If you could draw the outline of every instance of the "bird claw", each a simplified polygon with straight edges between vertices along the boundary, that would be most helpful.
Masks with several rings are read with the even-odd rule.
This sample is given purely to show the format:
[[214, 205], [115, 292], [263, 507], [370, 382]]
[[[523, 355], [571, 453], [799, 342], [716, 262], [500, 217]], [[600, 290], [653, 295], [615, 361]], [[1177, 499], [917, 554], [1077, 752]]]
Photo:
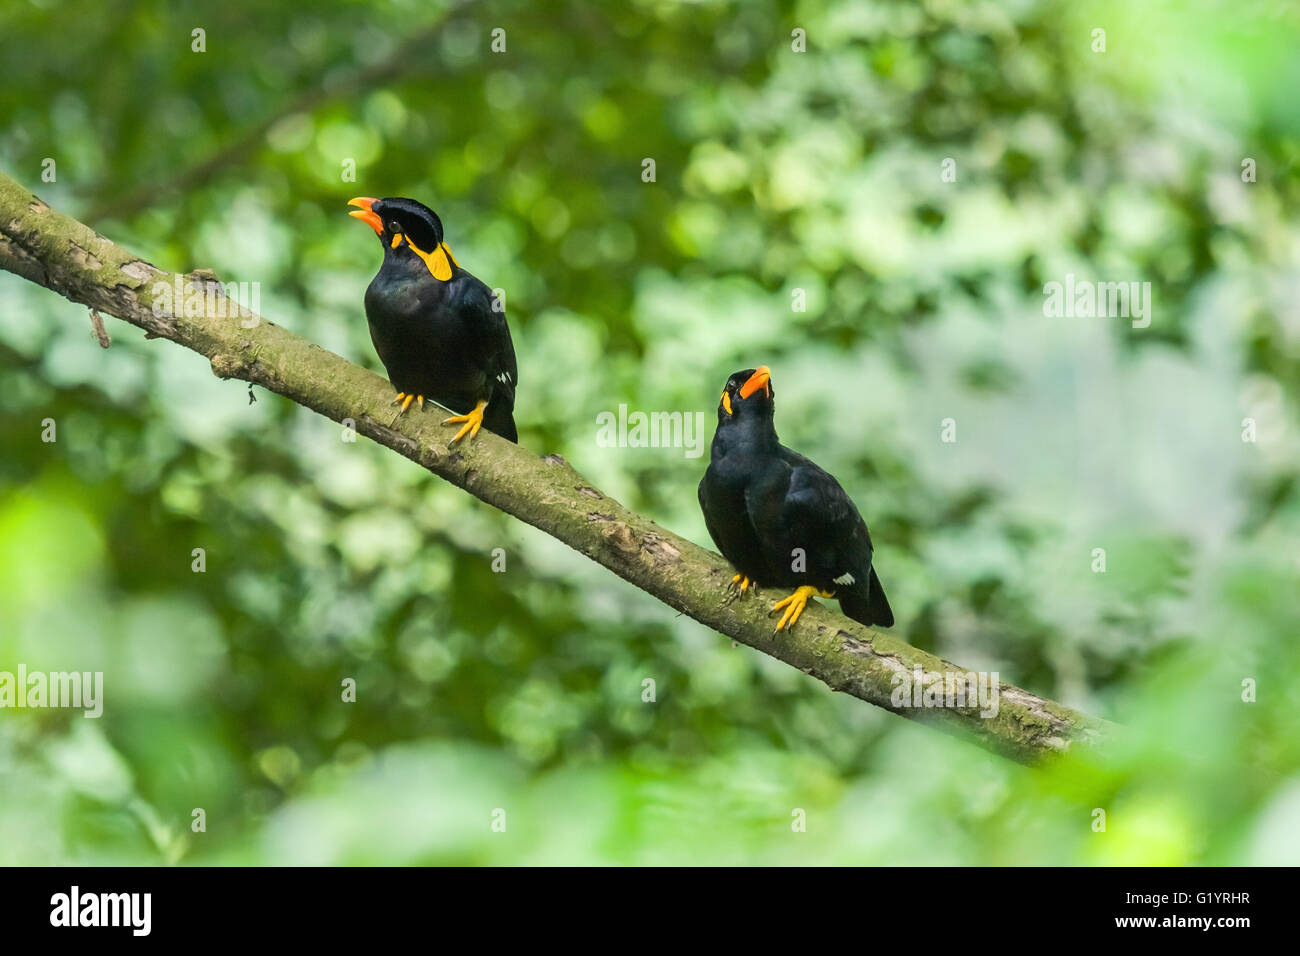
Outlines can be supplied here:
[[396, 404], [401, 403], [401, 407], [396, 414], [390, 423], [390, 429], [407, 410], [413, 401], [418, 400], [419, 407], [422, 411], [424, 403], [424, 395], [409, 394], [404, 392], [399, 392], [391, 404]]
[[756, 589], [757, 585], [745, 576], [737, 573], [726, 587], [724, 600], [719, 607], [727, 607], [746, 594], [750, 589]]
[[829, 598], [829, 593], [814, 587], [805, 585], [797, 588], [791, 595], [775, 604], [770, 613], [775, 613], [784, 609], [784, 614], [775, 629], [774, 633], [779, 632], [784, 629], [791, 630], [803, 612], [810, 598], [818, 595]]
[[753, 584], [747, 576], [737, 573], [733, 578], [728, 588], [736, 588], [738, 591], [738, 596], [744, 596]]
[[441, 423], [445, 425], [449, 424], [464, 423], [463, 426], [449, 444], [454, 444], [458, 442], [468, 433], [471, 439], [475, 437], [482, 426], [484, 411], [488, 403], [486, 400], [480, 400], [474, 409], [463, 415], [458, 415], [447, 418]]

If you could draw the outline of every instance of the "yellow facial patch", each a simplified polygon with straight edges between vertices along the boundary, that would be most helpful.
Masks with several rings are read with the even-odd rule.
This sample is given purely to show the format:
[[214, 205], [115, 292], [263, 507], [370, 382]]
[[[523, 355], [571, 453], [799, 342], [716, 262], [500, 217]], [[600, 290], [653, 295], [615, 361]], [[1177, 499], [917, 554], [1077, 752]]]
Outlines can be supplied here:
[[728, 392], [724, 391], [721, 397], [721, 402], [728, 415], [732, 415], [733, 412]]
[[391, 242], [391, 248], [396, 249], [400, 243], [402, 239], [402, 235], [400, 233], [394, 235]]
[[423, 259], [433, 277], [441, 281], [449, 281], [452, 277], [452, 271], [451, 264], [456, 260], [449, 258], [450, 254], [445, 244], [440, 243], [433, 253], [427, 253], [416, 246], [408, 237], [407, 244], [415, 253]]

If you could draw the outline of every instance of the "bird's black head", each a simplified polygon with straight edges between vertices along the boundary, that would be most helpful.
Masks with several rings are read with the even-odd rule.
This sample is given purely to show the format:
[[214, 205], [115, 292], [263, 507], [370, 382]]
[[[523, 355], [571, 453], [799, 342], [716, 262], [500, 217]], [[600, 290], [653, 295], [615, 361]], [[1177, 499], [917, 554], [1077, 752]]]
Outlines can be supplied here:
[[360, 208], [348, 214], [371, 226], [383, 244], [386, 260], [393, 257], [417, 256], [425, 262], [434, 277], [444, 281], [451, 278], [451, 265], [455, 260], [449, 260], [449, 252], [443, 244], [443, 226], [437, 214], [418, 201], [402, 197], [377, 199], [358, 196], [347, 203]]
[[361, 208], [348, 214], [362, 220], [372, 227], [380, 238], [389, 245], [396, 236], [405, 236], [420, 249], [431, 253], [443, 240], [443, 228], [439, 217], [430, 209], [418, 201], [402, 197], [377, 199], [358, 196], [347, 203]]
[[770, 371], [766, 365], [758, 368], [739, 371], [730, 376], [721, 396], [718, 411], [719, 425], [765, 420], [771, 421], [774, 414], [774, 394], [771, 383]]

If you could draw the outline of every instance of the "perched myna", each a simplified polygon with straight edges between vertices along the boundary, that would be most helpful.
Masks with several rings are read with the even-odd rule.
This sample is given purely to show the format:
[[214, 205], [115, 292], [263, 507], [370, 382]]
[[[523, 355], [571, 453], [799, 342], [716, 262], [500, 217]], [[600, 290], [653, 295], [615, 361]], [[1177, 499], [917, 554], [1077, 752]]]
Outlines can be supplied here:
[[773, 612], [785, 610], [776, 630], [794, 626], [811, 596], [838, 597], [843, 613], [865, 625], [892, 626], [894, 617], [872, 563], [873, 548], [866, 524], [848, 495], [831, 475], [806, 458], [780, 444], [774, 425], [774, 400], [768, 367], [735, 372], [729, 379], [720, 399], [717, 427], [711, 449], [711, 461], [699, 486], [699, 499], [709, 533], [720, 550], [739, 572], [731, 582], [744, 594], [752, 584], [794, 589], [793, 594], [773, 606]]
[[348, 214], [370, 224], [382, 243], [384, 259], [380, 269], [365, 293], [365, 307], [373, 343], [398, 394], [399, 416], [416, 400], [422, 409], [426, 397], [456, 413], [442, 424], [463, 423], [453, 442], [484, 427], [513, 442], [518, 438], [512, 415], [517, 381], [516, 358], [504, 311], [495, 306], [494, 295], [484, 283], [460, 267], [443, 241], [443, 226], [437, 214], [413, 199], [357, 197], [348, 202], [359, 209]]

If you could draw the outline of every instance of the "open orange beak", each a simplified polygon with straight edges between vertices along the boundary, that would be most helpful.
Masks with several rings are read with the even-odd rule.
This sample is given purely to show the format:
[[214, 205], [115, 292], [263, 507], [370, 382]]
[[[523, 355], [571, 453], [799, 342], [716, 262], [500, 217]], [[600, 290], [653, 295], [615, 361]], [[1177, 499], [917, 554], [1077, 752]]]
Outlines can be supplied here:
[[750, 377], [739, 390], [739, 398], [746, 399], [761, 387], [770, 397], [770, 369], [766, 366], [760, 366]]
[[348, 205], [360, 207], [358, 211], [349, 212], [350, 216], [357, 218], [371, 226], [377, 235], [383, 235], [383, 226], [379, 215], [372, 210], [373, 205], [378, 199], [367, 197], [357, 197], [348, 201]]

